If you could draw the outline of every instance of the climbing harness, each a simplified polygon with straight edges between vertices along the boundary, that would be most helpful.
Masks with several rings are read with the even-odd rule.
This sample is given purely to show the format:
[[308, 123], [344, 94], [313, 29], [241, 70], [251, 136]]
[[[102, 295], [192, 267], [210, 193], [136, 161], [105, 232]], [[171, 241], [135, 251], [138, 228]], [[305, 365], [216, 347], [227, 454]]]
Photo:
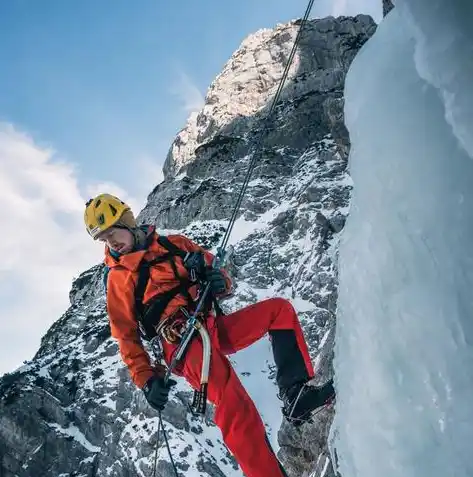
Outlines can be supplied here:
[[[262, 131], [254, 148], [252, 157], [231, 217], [225, 233], [221, 243], [217, 250], [212, 266], [215, 268], [220, 268], [224, 265], [225, 252], [232, 230], [236, 221], [239, 210], [258, 157], [256, 153], [260, 148], [263, 138]], [[165, 375], [165, 382], [167, 382], [176, 366], [183, 357], [194, 334], [198, 329], [198, 316], [202, 309], [210, 289], [210, 283], [207, 283], [197, 306], [188, 321], [181, 340], [176, 352], [173, 357]], [[266, 122], [274, 111], [283, 89], [304, 27], [310, 14], [314, 0], [310, 0], [307, 7], [303, 18], [300, 23], [299, 29], [292, 48], [285, 68], [269, 110], [265, 119]]]
[[[187, 297], [188, 305], [191, 309], [194, 301], [188, 289], [197, 284], [197, 272], [193, 269], [189, 270], [190, 279], [183, 278], [179, 274], [173, 258], [177, 256], [182, 258], [184, 265], [190, 253], [181, 249], [174, 244], [166, 236], [158, 236], [157, 242], [169, 252], [159, 256], [152, 260], [140, 263], [139, 275], [135, 292], [135, 308], [137, 312], [137, 319], [142, 337], [150, 342], [151, 347], [158, 363], [163, 355], [161, 337], [171, 343], [170, 335], [174, 334], [175, 339], [182, 339], [182, 334], [173, 327], [177, 315], [183, 315], [182, 323], [187, 322], [191, 317], [186, 307], [181, 307], [172, 315], [161, 321], [161, 316], [171, 300], [180, 292]], [[175, 276], [179, 283], [176, 287], [155, 296], [150, 303], [143, 305], [143, 299], [150, 274], [150, 266], [166, 261], [170, 261]], [[203, 362], [201, 374], [200, 389], [195, 391], [191, 406], [193, 414], [205, 415], [207, 396], [207, 387], [211, 355], [210, 338], [206, 329], [202, 322], [197, 319], [195, 326], [201, 337], [203, 345]], [[215, 303], [217, 314], [222, 313], [217, 304]], [[198, 319], [204, 316], [207, 311], [198, 315]]]
[[[182, 333], [180, 342], [165, 374], [165, 383], [167, 383], [172, 373], [183, 357], [195, 333], [199, 331], [203, 344], [203, 361], [200, 390], [194, 394], [192, 407], [198, 411], [205, 412], [211, 347], [208, 333], [199, 319], [210, 291], [210, 283], [207, 283], [192, 314], [188, 316], [188, 320]], [[255, 144], [250, 162], [230, 220], [221, 243], [214, 258], [212, 267], [219, 269], [224, 265], [225, 251], [233, 228], [235, 224], [240, 207], [258, 158], [256, 152], [260, 149], [263, 139], [262, 130], [258, 139]], [[304, 16], [302, 20], [277, 90], [265, 119], [266, 122], [274, 111], [283, 89], [304, 27], [311, 12], [314, 0], [309, 0]], [[155, 456], [154, 477], [156, 477], [157, 458], [159, 447], [159, 430], [161, 427], [175, 477], [178, 477], [177, 469], [172, 456], [165, 429], [162, 420], [161, 412], [159, 412], [159, 419], [158, 436]]]
[[[156, 336], [156, 331], [155, 326], [159, 321], [162, 314], [172, 299], [181, 294], [186, 297], [189, 306], [192, 306], [193, 299], [188, 290], [197, 284], [191, 280], [181, 276], [178, 272], [174, 257], [180, 257], [184, 260], [188, 253], [182, 250], [171, 242], [167, 237], [159, 235], [157, 238], [158, 243], [168, 251], [165, 254], [158, 256], [152, 260], [140, 262], [139, 273], [137, 284], [135, 290], [135, 305], [136, 313], [141, 335], [144, 339], [149, 340]], [[155, 295], [151, 301], [145, 305], [143, 302], [145, 292], [150, 276], [150, 267], [165, 262], [169, 262], [172, 268], [175, 277], [179, 284], [167, 291]]]
[[[194, 390], [194, 394], [190, 408], [193, 415], [204, 415], [206, 410], [207, 400], [207, 391], [210, 366], [211, 348], [211, 344], [210, 337], [207, 330], [202, 322], [198, 319], [196, 328], [200, 335], [202, 341], [203, 351], [202, 367], [201, 371], [200, 386], [200, 390]], [[163, 355], [163, 350], [161, 342], [161, 338], [168, 340], [165, 336], [165, 330], [173, 320], [173, 315], [160, 322], [156, 329], [156, 335], [150, 341], [150, 345], [155, 357], [156, 361], [159, 361]], [[177, 311], [182, 314], [186, 321], [190, 319], [190, 315], [184, 307]], [[182, 338], [182, 335], [178, 335], [178, 338]]]

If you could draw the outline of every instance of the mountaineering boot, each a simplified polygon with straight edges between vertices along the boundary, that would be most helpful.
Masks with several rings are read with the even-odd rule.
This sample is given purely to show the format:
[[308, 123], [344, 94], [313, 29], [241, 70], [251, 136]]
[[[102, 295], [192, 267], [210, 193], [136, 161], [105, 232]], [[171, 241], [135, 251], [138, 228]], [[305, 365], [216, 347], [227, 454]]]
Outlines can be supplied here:
[[282, 412], [288, 421], [297, 426], [309, 420], [312, 412], [332, 402], [335, 397], [335, 390], [333, 386], [333, 378], [321, 386], [312, 386], [305, 382], [300, 382], [295, 384], [288, 389], [282, 392], [281, 398], [283, 402], [283, 407]]

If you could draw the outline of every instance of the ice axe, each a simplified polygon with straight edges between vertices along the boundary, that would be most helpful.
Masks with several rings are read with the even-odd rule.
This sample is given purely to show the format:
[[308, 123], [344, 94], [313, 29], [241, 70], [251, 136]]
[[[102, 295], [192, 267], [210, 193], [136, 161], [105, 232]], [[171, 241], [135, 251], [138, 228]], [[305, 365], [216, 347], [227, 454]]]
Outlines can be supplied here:
[[[207, 331], [198, 318], [199, 314], [203, 307], [206, 299], [210, 292], [210, 284], [208, 281], [192, 315], [182, 308], [182, 313], [186, 316], [187, 320], [185, 327], [182, 333], [180, 342], [167, 369], [164, 379], [166, 385], [173, 371], [184, 356], [193, 337], [195, 332], [199, 332], [202, 339], [203, 347], [203, 356], [200, 385], [200, 389], [195, 391], [192, 406], [193, 410], [199, 414], [205, 414], [207, 397], [207, 392], [211, 352], [211, 347], [210, 338]], [[223, 248], [219, 248], [218, 252], [214, 258], [212, 265], [213, 268], [222, 268], [224, 253]]]

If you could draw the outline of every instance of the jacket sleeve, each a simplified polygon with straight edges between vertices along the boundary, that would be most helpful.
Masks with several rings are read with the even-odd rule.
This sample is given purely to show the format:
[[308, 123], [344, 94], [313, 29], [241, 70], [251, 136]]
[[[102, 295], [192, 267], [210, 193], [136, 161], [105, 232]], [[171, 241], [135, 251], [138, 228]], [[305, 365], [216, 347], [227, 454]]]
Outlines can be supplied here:
[[134, 306], [134, 283], [130, 272], [123, 270], [111, 270], [108, 277], [107, 292], [107, 310], [110, 322], [111, 334], [117, 341], [122, 359], [128, 368], [133, 381], [138, 387], [142, 388], [150, 377], [156, 373], [150, 363], [148, 355], [142, 345], [139, 333], [138, 324], [135, 317]]
[[[208, 266], [211, 266], [213, 262], [214, 256], [212, 253], [205, 249], [186, 237], [182, 235], [177, 235], [172, 237], [174, 243], [178, 246], [190, 252], [194, 252], [199, 251], [204, 254], [205, 261]], [[226, 291], [222, 294], [218, 295], [220, 297], [226, 296], [232, 293], [233, 289], [233, 284], [231, 279], [228, 273], [224, 268], [220, 268], [226, 282]]]

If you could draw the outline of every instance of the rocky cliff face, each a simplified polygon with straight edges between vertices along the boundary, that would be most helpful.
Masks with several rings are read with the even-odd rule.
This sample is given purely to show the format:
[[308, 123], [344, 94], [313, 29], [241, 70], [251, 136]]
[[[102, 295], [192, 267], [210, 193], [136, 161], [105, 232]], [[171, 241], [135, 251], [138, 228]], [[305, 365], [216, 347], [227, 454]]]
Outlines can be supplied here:
[[394, 7], [394, 6], [391, 0], [383, 0], [382, 4], [383, 8], [383, 17], [387, 15]]
[[[277, 295], [290, 298], [300, 314], [320, 381], [330, 377], [337, 288], [336, 258], [338, 237], [348, 212], [350, 181], [346, 169], [350, 139], [343, 122], [343, 91], [345, 75], [354, 56], [376, 29], [371, 17], [359, 16], [311, 20], [303, 34], [297, 57], [276, 113], [269, 122], [264, 119], [298, 29], [298, 21], [258, 32], [245, 40], [210, 87], [201, 113], [193, 115], [173, 143], [164, 166], [165, 180], [150, 193], [147, 206], [139, 215], [140, 222], [156, 224], [161, 231], [181, 231], [209, 249], [216, 246], [224, 232], [252, 153], [260, 154], [231, 239], [229, 267], [237, 283], [235, 295], [222, 304], [226, 310], [236, 309], [262, 298]], [[101, 264], [76, 279], [70, 294], [71, 306], [43, 338], [40, 350], [32, 361], [0, 381], [0, 475], [7, 477], [46, 476], [131, 476], [151, 475], [157, 432], [156, 415], [131, 383], [110, 333], [106, 316]], [[332, 474], [326, 443], [333, 410], [322, 411], [313, 422], [297, 430], [281, 421], [274, 383], [274, 368], [266, 345], [259, 343], [253, 355], [251, 350], [237, 354], [232, 361], [262, 412], [271, 439], [280, 443], [279, 455], [291, 476]], [[223, 443], [217, 427], [193, 417], [186, 408], [191, 392], [182, 380], [164, 413], [174, 455], [182, 475], [242, 476]], [[164, 450], [158, 455], [158, 475], [172, 476]], [[252, 150], [260, 138], [262, 150]]]

